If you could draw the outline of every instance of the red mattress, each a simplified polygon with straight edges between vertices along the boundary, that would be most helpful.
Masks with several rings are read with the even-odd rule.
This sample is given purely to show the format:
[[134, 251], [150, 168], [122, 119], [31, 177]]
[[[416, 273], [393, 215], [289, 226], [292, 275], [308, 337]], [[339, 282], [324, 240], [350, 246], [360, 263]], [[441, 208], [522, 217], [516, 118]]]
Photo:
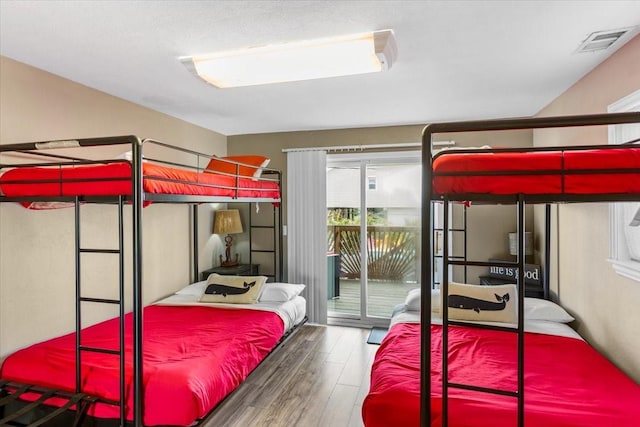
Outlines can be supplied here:
[[[277, 314], [266, 311], [186, 306], [150, 306], [144, 309], [144, 425], [170, 425], [187, 426], [206, 414], [239, 385], [267, 354], [273, 349], [284, 333], [284, 323]], [[14, 353], [5, 360], [0, 371], [0, 377], [8, 380], [75, 391], [75, 333], [37, 344]], [[119, 400], [119, 357], [107, 354], [83, 352], [82, 357], [84, 392], [113, 400]], [[118, 318], [84, 329], [81, 336], [82, 345], [118, 350]], [[126, 316], [127, 368], [126, 378], [128, 402], [128, 419], [132, 418], [132, 397], [131, 314]], [[119, 418], [119, 407], [106, 404], [96, 404], [89, 411], [90, 415], [103, 418]]]
[[[503, 152], [488, 152], [481, 150], [476, 153], [459, 153], [455, 151], [444, 152], [434, 158], [432, 184], [434, 194], [480, 194], [484, 193], [500, 195], [515, 194], [587, 194], [640, 193], [640, 147], [635, 146], [630, 148], [595, 149], [559, 151]], [[636, 169], [634, 173], [602, 173], [607, 169]]]
[[[105, 164], [58, 168], [50, 167], [14, 168], [0, 175], [0, 191], [7, 197], [87, 196], [128, 195], [132, 194], [131, 168], [129, 163], [120, 162]], [[144, 191], [148, 193], [184, 195], [205, 195], [209, 196], [280, 199], [278, 184], [271, 181], [259, 181], [247, 178], [239, 178], [237, 195], [235, 177], [211, 173], [198, 173], [188, 170], [167, 167], [151, 163], [143, 162]], [[184, 182], [168, 182], [163, 179], [179, 180]], [[51, 180], [47, 183], [35, 182], [39, 180]], [[26, 181], [18, 183], [9, 183], [9, 181]]]
[[[525, 344], [525, 426], [530, 427], [581, 427], [640, 426], [640, 386], [626, 376], [585, 342], [578, 339], [526, 332]], [[420, 324], [399, 323], [391, 328], [376, 354], [372, 369], [370, 392], [364, 401], [362, 411], [364, 422], [367, 427], [420, 426], [420, 414]], [[454, 382], [517, 391], [517, 334], [505, 332], [450, 326], [449, 379]], [[511, 427], [517, 425], [516, 398], [458, 389], [449, 389], [449, 427]], [[431, 370], [432, 386], [432, 426], [441, 426], [441, 325], [432, 325], [432, 353], [434, 357]]]

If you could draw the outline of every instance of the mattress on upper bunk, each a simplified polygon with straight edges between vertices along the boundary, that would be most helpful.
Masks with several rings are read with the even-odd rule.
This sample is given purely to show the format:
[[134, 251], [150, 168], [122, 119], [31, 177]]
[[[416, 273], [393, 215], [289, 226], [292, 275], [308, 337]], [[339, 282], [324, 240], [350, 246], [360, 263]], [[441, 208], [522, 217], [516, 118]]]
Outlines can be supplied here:
[[[131, 166], [128, 162], [115, 162], [105, 164], [57, 167], [30, 167], [10, 169], [0, 176], [0, 192], [8, 197], [94, 196], [132, 195]], [[280, 199], [279, 185], [273, 181], [237, 177], [213, 173], [174, 168], [143, 161], [143, 190], [148, 193], [179, 195], [192, 195], [251, 198]]]
[[[287, 331], [301, 322], [305, 316], [306, 301], [301, 296], [293, 296], [287, 301], [260, 301], [255, 304], [225, 304], [199, 303], [197, 293], [203, 289], [199, 283], [144, 309], [143, 375], [144, 393], [143, 403], [144, 426], [163, 425], [187, 426], [206, 415], [244, 380], [247, 376], [272, 350]], [[75, 390], [75, 332], [67, 335], [30, 346], [7, 357], [0, 370], [1, 379], [71, 391]], [[119, 401], [119, 356], [110, 354], [82, 352], [82, 374], [83, 392], [107, 399]], [[81, 335], [82, 346], [119, 349], [119, 317], [85, 328]], [[130, 312], [126, 317], [126, 373], [127, 419], [132, 420], [132, 318]], [[89, 409], [88, 414], [93, 417], [119, 419], [119, 407], [98, 402]], [[54, 398], [45, 403], [60, 407], [64, 402]], [[40, 397], [32, 393], [30, 401]]]
[[562, 151], [538, 151], [506, 152], [486, 150], [475, 152], [458, 152], [454, 150], [446, 150], [434, 157], [433, 164], [432, 189], [435, 194], [490, 194], [503, 195], [524, 193], [533, 195], [538, 194], [619, 194], [640, 193], [640, 146], [625, 148], [572, 150]]
[[[583, 340], [566, 324], [541, 320], [526, 321], [525, 331], [525, 425], [531, 427], [591, 427], [640, 425], [640, 387]], [[413, 314], [399, 313], [404, 319], [394, 323], [378, 349], [372, 366], [370, 391], [363, 403], [362, 413], [365, 427], [420, 426], [420, 332], [419, 313]], [[456, 326], [449, 326], [449, 381], [459, 383], [517, 391], [517, 333]], [[452, 388], [449, 392], [448, 426], [453, 427], [509, 427], [517, 425], [516, 398]], [[441, 411], [442, 404], [441, 365], [442, 326], [432, 323], [431, 412], [431, 426], [442, 426]]]

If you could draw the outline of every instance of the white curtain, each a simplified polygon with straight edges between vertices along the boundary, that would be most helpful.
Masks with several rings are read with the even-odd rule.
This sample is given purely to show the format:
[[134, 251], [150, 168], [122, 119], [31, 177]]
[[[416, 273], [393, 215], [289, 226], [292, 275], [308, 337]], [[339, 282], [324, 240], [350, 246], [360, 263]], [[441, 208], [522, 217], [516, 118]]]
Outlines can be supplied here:
[[306, 285], [304, 295], [307, 300], [307, 312], [310, 323], [327, 324], [327, 253], [326, 196], [326, 151], [291, 151], [287, 153], [287, 219], [288, 235], [287, 239], [288, 251], [288, 282], [293, 283], [301, 283]]

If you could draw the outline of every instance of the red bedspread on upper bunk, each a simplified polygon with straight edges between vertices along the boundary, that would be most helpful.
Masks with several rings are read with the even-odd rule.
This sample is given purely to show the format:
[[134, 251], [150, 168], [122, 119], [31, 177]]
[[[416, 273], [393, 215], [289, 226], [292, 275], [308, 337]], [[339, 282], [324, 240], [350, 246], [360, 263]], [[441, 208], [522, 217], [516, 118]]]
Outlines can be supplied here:
[[[529, 194], [589, 194], [640, 193], [640, 170], [633, 173], [603, 173], [603, 170], [640, 168], [640, 146], [621, 149], [598, 149], [574, 151], [490, 152], [480, 151], [476, 153], [458, 153], [454, 151], [444, 153], [434, 158], [433, 167], [432, 187], [435, 194], [480, 194], [484, 193], [501, 195], [522, 193]], [[457, 175], [440, 175], [454, 172]]]
[[[578, 339], [534, 333], [525, 333], [525, 425], [529, 427], [592, 427], [640, 425], [640, 387], [586, 343]], [[392, 327], [377, 352], [372, 370], [370, 391], [363, 404], [363, 418], [366, 427], [384, 427], [393, 426], [416, 427], [420, 425], [420, 325], [401, 323]], [[497, 331], [450, 326], [449, 341], [449, 380], [458, 383], [500, 388], [513, 391], [517, 391], [517, 334]], [[449, 389], [449, 427], [509, 427], [517, 425], [516, 398], [458, 389]], [[432, 421], [431, 426], [441, 426], [441, 326], [432, 324]]]
[[[132, 195], [131, 168], [129, 163], [119, 162], [106, 164], [56, 168], [33, 167], [11, 169], [0, 176], [0, 190], [6, 197], [89, 196]], [[235, 177], [211, 173], [198, 173], [193, 171], [168, 167], [147, 162], [143, 162], [144, 183], [143, 188], [146, 193], [185, 195], [203, 195], [212, 196], [280, 199], [278, 183], [270, 181], [260, 181], [247, 178], [239, 178], [237, 184]], [[178, 180], [184, 182], [169, 182], [164, 179]], [[25, 181], [18, 183], [11, 183], [7, 181]], [[39, 180], [47, 180], [52, 182], [36, 182]], [[236, 195], [236, 187], [240, 188]]]
[[[144, 365], [143, 369], [144, 399], [144, 425], [172, 425], [187, 426], [206, 414], [229, 393], [234, 390], [274, 347], [284, 334], [283, 320], [275, 313], [266, 311], [186, 306], [150, 306], [144, 309]], [[71, 391], [75, 389], [75, 332], [68, 335], [37, 344], [14, 353], [6, 359], [0, 371], [1, 378], [18, 382], [60, 388]], [[119, 401], [119, 357], [109, 354], [82, 352], [84, 393]], [[119, 345], [119, 319], [115, 318], [85, 329], [81, 334], [82, 346], [117, 349]], [[132, 372], [131, 337], [132, 323], [130, 313], [126, 318], [126, 378], [128, 402], [128, 419], [132, 419]], [[119, 418], [119, 407], [105, 404], [95, 404], [89, 411], [89, 415], [105, 418]]]

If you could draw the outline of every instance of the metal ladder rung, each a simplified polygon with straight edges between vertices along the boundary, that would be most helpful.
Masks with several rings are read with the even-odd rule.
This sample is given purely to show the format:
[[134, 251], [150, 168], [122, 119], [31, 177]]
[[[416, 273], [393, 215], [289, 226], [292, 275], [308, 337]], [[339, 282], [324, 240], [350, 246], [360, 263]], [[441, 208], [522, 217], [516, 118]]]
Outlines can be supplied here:
[[120, 254], [120, 250], [116, 249], [98, 249], [86, 248], [82, 248], [78, 250], [81, 253], [94, 253], [115, 254]]
[[511, 333], [518, 333], [518, 329], [513, 327], [487, 324], [473, 323], [469, 321], [448, 320], [448, 326], [459, 326], [478, 329], [491, 330], [504, 332]]
[[120, 304], [121, 301], [116, 299], [108, 299], [98, 298], [84, 297], [80, 297], [80, 301], [87, 302], [103, 303], [112, 304]]
[[518, 397], [518, 392], [506, 390], [475, 386], [463, 384], [458, 383], [448, 382], [447, 385], [452, 388], [456, 388], [474, 391], [483, 392], [491, 394], [495, 394], [507, 396], [512, 397]]
[[115, 355], [120, 355], [120, 350], [116, 350], [100, 348], [87, 346], [81, 346], [78, 348], [82, 351], [110, 354]]

